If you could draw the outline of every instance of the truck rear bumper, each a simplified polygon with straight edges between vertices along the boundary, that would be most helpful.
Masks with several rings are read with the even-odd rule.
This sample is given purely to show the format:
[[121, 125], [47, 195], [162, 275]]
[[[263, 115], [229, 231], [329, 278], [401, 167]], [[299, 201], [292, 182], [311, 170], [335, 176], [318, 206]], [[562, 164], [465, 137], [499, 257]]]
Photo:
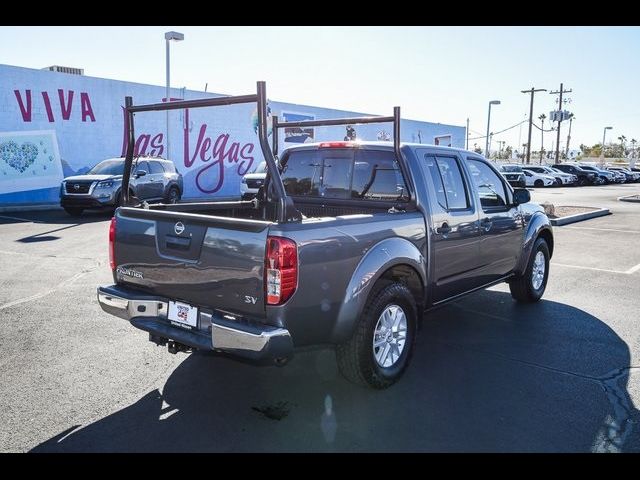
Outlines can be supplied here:
[[284, 363], [293, 356], [293, 343], [288, 330], [272, 326], [251, 324], [226, 319], [214, 311], [208, 312], [200, 310], [198, 316], [198, 327], [190, 330], [175, 326], [167, 320], [168, 299], [145, 294], [115, 285], [98, 287], [97, 292], [98, 302], [104, 311], [128, 321], [135, 327], [148, 332], [157, 337], [175, 341], [193, 348], [226, 353], [260, 363]]

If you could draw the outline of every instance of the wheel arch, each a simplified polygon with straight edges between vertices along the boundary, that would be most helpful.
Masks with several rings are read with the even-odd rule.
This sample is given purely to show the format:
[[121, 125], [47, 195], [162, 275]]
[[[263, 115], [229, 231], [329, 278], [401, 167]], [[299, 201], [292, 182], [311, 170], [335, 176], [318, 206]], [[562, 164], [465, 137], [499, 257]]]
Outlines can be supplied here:
[[543, 212], [537, 212], [532, 217], [528, 224], [524, 239], [523, 246], [520, 257], [515, 270], [516, 275], [522, 275], [526, 269], [535, 241], [539, 238], [544, 238], [549, 248], [550, 258], [553, 254], [554, 248], [554, 238], [551, 223], [548, 217]]
[[419, 315], [425, 303], [426, 267], [425, 258], [416, 246], [409, 241], [399, 237], [394, 237], [383, 240], [370, 249], [362, 258], [351, 277], [344, 296], [332, 333], [332, 343], [341, 343], [350, 338], [362, 312], [379, 282], [390, 282], [397, 281], [406, 285], [415, 297]]

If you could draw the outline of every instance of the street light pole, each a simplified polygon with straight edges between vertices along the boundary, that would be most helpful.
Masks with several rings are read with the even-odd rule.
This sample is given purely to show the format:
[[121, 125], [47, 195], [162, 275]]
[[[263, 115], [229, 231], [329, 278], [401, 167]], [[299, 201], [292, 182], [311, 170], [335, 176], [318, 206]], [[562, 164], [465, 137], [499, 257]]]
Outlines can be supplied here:
[[[184, 34], [173, 31], [165, 32], [166, 50], [166, 96], [165, 101], [170, 103], [170, 40], [179, 41], [184, 40]], [[168, 109], [166, 112], [166, 158], [170, 160], [170, 145], [169, 134], [170, 130], [169, 111]]]
[[489, 102], [488, 111], [487, 131], [486, 133], [485, 158], [489, 158], [489, 141], [490, 125], [491, 109], [491, 105], [498, 105], [501, 103], [500, 100], [493, 100]]
[[542, 163], [544, 147], [544, 122], [547, 116], [543, 113], [538, 117], [541, 121], [542, 126], [541, 127], [541, 140], [540, 159], [539, 164], [541, 165]]
[[609, 126], [605, 126], [603, 132], [603, 138], [601, 152], [600, 158], [601, 156], [603, 163], [604, 161], [604, 151], [605, 145], [606, 131], [611, 129], [614, 127]]
[[531, 96], [530, 103], [529, 122], [528, 135], [526, 163], [528, 164], [530, 163], [531, 147], [532, 123], [533, 123], [533, 113], [534, 93], [542, 91], [548, 91], [545, 89], [536, 89], [532, 87], [530, 90], [521, 91], [521, 93], [530, 93]]

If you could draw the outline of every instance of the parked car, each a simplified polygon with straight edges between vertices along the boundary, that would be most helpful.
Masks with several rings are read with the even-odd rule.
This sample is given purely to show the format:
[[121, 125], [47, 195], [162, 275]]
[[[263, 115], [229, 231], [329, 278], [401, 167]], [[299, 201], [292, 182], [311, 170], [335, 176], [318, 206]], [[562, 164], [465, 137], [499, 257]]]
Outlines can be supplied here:
[[259, 188], [264, 185], [266, 177], [266, 162], [262, 161], [253, 173], [246, 174], [242, 177], [240, 187], [241, 196], [243, 200], [248, 200], [253, 198], [257, 195]]
[[587, 185], [594, 185], [599, 183], [603, 183], [603, 180], [598, 180], [600, 177], [594, 172], [588, 171], [583, 169], [578, 165], [574, 164], [563, 163], [559, 164], [555, 164], [550, 167], [557, 169], [563, 172], [572, 174], [577, 176], [578, 180], [578, 185], [582, 186]]
[[550, 167], [539, 165], [524, 165], [522, 169], [541, 174], [551, 176], [555, 179], [555, 183], [557, 186], [570, 185], [577, 183], [577, 178], [575, 175], [569, 174], [559, 171], [555, 171]]
[[[85, 174], [67, 177], [62, 182], [60, 192], [60, 204], [69, 215], [80, 216], [85, 209], [110, 207], [114, 208], [121, 204], [122, 194], [122, 181], [125, 163], [125, 158], [109, 158], [97, 164]], [[141, 200], [150, 201], [163, 201], [167, 203], [175, 203], [179, 201], [183, 192], [183, 181], [182, 176], [176, 169], [173, 162], [157, 157], [139, 157], [132, 167], [131, 178], [129, 184], [130, 194]]]
[[[551, 223], [540, 206], [531, 203], [527, 189], [514, 190], [489, 161], [474, 152], [447, 147], [400, 143], [400, 116], [397, 108], [394, 117], [395, 142], [322, 142], [291, 147], [282, 154], [280, 172], [268, 143], [266, 123], [257, 130], [270, 175], [258, 208], [246, 202], [181, 203], [177, 205], [117, 208], [109, 230], [109, 247], [113, 284], [97, 287], [97, 297], [102, 309], [149, 333], [149, 340], [174, 353], [199, 349], [268, 364], [284, 365], [293, 355], [295, 346], [328, 345], [335, 349], [339, 371], [350, 381], [377, 389], [387, 388], [401, 377], [411, 358], [422, 313], [490, 285], [508, 281], [513, 298], [521, 302], [536, 302], [544, 295], [554, 244]], [[207, 98], [207, 105], [222, 105], [242, 97]], [[266, 111], [265, 87], [259, 84], [258, 111]], [[331, 121], [358, 123], [358, 118]]]
[[603, 179], [603, 183], [607, 184], [616, 183], [618, 182], [615, 174], [606, 170], [601, 169], [592, 165], [587, 165], [581, 164], [580, 167], [585, 170], [593, 172], [599, 177]]
[[640, 170], [635, 172], [625, 167], [620, 167], [612, 166], [607, 168], [608, 170], [616, 172], [620, 172], [625, 175], [627, 183], [636, 182], [640, 181]]
[[517, 188], [526, 188], [526, 183], [525, 176], [521, 166], [508, 164], [506, 165], [502, 164], [500, 165], [494, 164], [500, 172], [506, 179], [512, 187]]
[[526, 186], [537, 187], [547, 187], [552, 186], [556, 184], [556, 179], [549, 175], [543, 174], [528, 170], [523, 170], [525, 176]]

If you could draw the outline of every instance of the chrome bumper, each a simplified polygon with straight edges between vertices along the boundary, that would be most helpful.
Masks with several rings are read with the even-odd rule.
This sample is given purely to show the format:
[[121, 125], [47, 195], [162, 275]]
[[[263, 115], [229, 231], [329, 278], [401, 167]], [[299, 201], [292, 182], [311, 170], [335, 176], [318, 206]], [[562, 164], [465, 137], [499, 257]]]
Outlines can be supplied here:
[[293, 356], [293, 343], [288, 330], [267, 325], [256, 326], [223, 318], [214, 311], [199, 311], [198, 329], [188, 330], [172, 325], [167, 319], [168, 299], [151, 296], [115, 285], [98, 287], [97, 294], [99, 304], [104, 311], [120, 318], [127, 320], [135, 327], [149, 332], [155, 336], [173, 340], [198, 349], [222, 352], [263, 363], [283, 363]]

